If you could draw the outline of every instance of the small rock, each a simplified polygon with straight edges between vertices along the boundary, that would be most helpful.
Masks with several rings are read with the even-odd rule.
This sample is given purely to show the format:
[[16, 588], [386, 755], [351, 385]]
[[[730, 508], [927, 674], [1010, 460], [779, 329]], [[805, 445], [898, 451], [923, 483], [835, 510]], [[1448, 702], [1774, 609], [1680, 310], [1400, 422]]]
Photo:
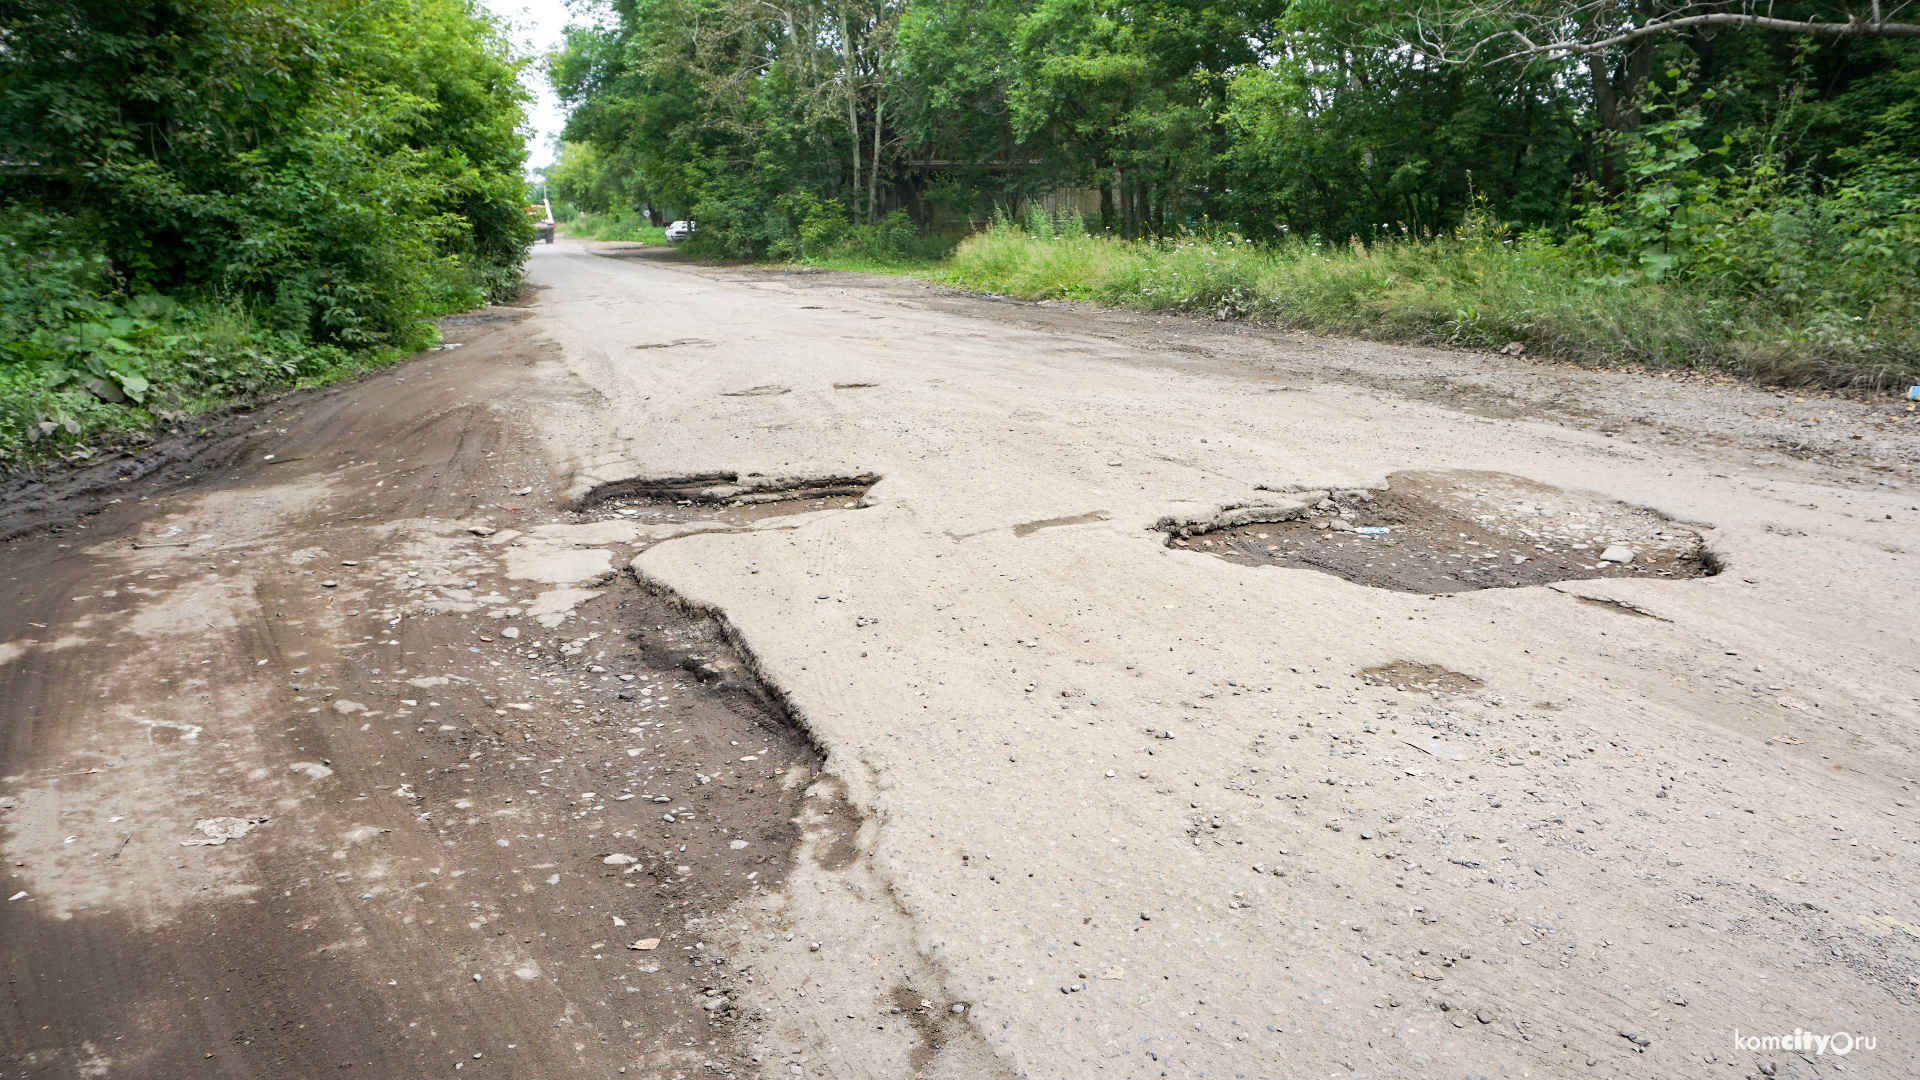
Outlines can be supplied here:
[[1643, 1048], [1650, 1045], [1651, 1040], [1641, 1034], [1619, 1031], [1618, 1034], [1636, 1046]]
[[1327, 528], [1331, 531], [1350, 532], [1354, 531], [1355, 527], [1350, 521], [1343, 517], [1336, 518], [1328, 522]]
[[338, 582], [333, 580], [327, 580], [320, 583], [322, 588], [337, 588]]
[[1360, 832], [1360, 837], [1365, 840], [1371, 840], [1375, 838], [1375, 833], [1370, 830], [1364, 830]]
[[1476, 1012], [1475, 1017], [1481, 1024], [1490, 1024], [1493, 1020], [1492, 1014], [1486, 1010], [1483, 1009]]
[[954, 1003], [951, 1007], [951, 1012], [957, 1015], [962, 1014], [966, 1011], [966, 1006], [962, 1003]]
[[230, 839], [242, 837], [259, 825], [266, 823], [269, 819], [262, 817], [239, 818], [235, 817], [218, 817], [196, 821], [195, 828], [207, 835], [203, 837], [180, 842], [182, 846], [212, 846], [223, 845]]
[[1637, 554], [1633, 549], [1620, 545], [1612, 545], [1603, 550], [1600, 556], [1602, 562], [1625, 564], [1633, 562]]
[[1140, 911], [1139, 918], [1143, 921], [1150, 921], [1152, 917], [1149, 911]]
[[499, 631], [499, 635], [503, 638], [511, 640], [519, 637], [520, 633], [519, 628], [510, 626]]
[[492, 535], [497, 531], [494, 527], [483, 525], [475, 525], [466, 527], [468, 532], [474, 535], [483, 537]]
[[607, 856], [602, 860], [604, 864], [614, 866], [623, 866], [630, 865], [640, 862], [638, 858], [627, 854], [615, 853]]
[[646, 938], [634, 941], [628, 946], [630, 950], [639, 951], [651, 951], [657, 949], [660, 943], [661, 939], [657, 938]]

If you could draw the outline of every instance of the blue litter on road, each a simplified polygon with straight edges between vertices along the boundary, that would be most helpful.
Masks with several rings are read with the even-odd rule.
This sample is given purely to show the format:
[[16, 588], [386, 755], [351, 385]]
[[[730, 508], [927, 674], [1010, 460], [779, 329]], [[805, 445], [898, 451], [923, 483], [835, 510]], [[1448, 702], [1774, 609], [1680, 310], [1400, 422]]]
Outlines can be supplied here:
[[1390, 528], [1386, 527], [1357, 527], [1354, 531], [1358, 534], [1371, 536], [1386, 535], [1390, 533]]

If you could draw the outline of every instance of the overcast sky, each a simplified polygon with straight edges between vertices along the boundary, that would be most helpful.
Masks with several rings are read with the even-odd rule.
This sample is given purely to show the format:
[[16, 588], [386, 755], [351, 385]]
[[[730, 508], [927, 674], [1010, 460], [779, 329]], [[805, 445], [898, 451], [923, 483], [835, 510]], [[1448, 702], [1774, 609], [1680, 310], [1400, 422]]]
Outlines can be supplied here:
[[[569, 16], [564, 0], [484, 0], [486, 8], [504, 20], [510, 27], [510, 38], [521, 52], [538, 56], [555, 48], [560, 44]], [[566, 117], [541, 71], [532, 68], [525, 76], [528, 87], [536, 96], [529, 110], [529, 119], [536, 130], [528, 145], [530, 169], [549, 164], [557, 153], [557, 137]]]

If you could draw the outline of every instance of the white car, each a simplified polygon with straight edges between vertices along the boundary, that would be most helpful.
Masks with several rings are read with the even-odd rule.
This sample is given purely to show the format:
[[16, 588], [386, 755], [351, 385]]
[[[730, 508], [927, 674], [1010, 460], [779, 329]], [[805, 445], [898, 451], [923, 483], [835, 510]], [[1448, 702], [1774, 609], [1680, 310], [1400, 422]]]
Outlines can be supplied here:
[[689, 238], [696, 230], [696, 222], [689, 220], [680, 220], [670, 223], [665, 230], [665, 238], [669, 244], [677, 244]]

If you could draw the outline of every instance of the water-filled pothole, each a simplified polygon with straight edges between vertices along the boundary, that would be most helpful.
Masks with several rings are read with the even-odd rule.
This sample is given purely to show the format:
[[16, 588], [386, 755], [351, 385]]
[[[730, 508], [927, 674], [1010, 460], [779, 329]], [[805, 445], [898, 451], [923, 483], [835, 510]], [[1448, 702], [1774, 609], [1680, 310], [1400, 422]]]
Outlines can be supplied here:
[[[1270, 513], [1243, 510], [1221, 514], [1219, 527], [1189, 523], [1170, 530], [1169, 547], [1208, 552], [1247, 565], [1313, 569], [1369, 586], [1430, 594], [1600, 578], [1692, 578], [1714, 575], [1721, 568], [1697, 531], [1653, 511], [1496, 472], [1406, 472], [1390, 475], [1386, 489], [1294, 493], [1275, 500], [1307, 504]], [[1293, 519], [1232, 524], [1248, 517], [1280, 518], [1291, 514]]]
[[759, 474], [717, 473], [686, 477], [620, 481], [600, 486], [581, 500], [580, 514], [595, 520], [622, 519], [646, 523], [709, 521], [743, 525], [768, 518], [828, 509], [854, 508], [880, 477], [869, 474], [847, 477], [769, 477]]

